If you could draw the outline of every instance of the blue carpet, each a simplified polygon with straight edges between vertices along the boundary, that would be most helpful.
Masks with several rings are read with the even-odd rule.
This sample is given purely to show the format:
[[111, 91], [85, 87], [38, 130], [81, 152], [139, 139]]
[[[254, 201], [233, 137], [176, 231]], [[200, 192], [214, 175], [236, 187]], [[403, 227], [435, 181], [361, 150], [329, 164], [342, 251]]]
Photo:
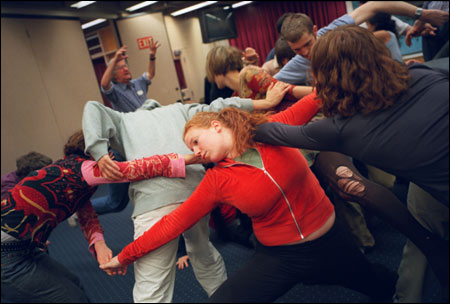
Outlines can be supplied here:
[[[110, 277], [103, 272], [87, 249], [87, 244], [79, 227], [73, 228], [69, 226], [67, 222], [63, 222], [51, 233], [49, 250], [51, 256], [63, 264], [80, 278], [91, 301], [98, 303], [128, 303], [133, 302], [132, 291], [134, 280], [133, 266], [129, 265], [127, 275]], [[315, 286], [298, 284], [275, 302], [280, 303], [318, 303], [361, 303], [369, 301], [366, 296], [349, 289], [337, 286]], [[405, 239], [401, 234], [388, 225], [376, 218], [372, 218], [370, 228], [376, 240], [376, 246], [367, 255], [370, 260], [384, 265], [394, 270], [398, 268]], [[122, 212], [103, 215], [99, 217], [105, 232], [105, 240], [115, 255], [133, 239], [133, 226], [131, 218], [132, 207], [130, 203]], [[177, 271], [173, 303], [193, 303], [206, 301], [207, 296], [195, 278], [191, 268]], [[223, 256], [229, 275], [236, 271], [251, 255], [253, 251], [238, 244], [220, 242], [212, 231], [211, 240]], [[440, 302], [439, 286], [435, 278], [432, 278], [432, 284], [425, 289], [425, 303], [431, 303]]]

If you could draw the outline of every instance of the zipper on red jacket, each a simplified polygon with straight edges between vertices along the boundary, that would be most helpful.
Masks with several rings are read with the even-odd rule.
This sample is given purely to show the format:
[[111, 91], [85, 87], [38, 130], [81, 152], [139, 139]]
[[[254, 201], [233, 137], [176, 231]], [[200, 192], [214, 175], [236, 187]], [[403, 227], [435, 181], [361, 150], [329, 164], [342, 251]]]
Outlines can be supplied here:
[[[297, 221], [296, 220], [295, 216], [291, 207], [291, 205], [283, 190], [275, 180], [265, 168], [265, 167], [263, 167], [263, 171], [272, 181], [278, 188], [282, 194], [289, 209], [292, 217], [300, 235], [301, 239], [304, 239], [304, 237], [299, 226]], [[264, 166], [264, 162], [263, 165]]]
[[260, 151], [256, 149], [260, 157], [263, 167], [261, 170], [260, 168], [244, 163], [240, 162], [236, 162], [236, 164], [231, 164], [223, 167], [229, 167], [240, 164], [251, 166], [258, 169], [263, 171], [265, 175], [267, 175], [271, 180], [277, 187], [283, 196], [286, 203], [287, 204], [292, 217], [298, 231], [302, 240], [303, 239], [305, 238], [302, 233], [294, 214], [290, 203], [283, 190], [275, 180], [265, 168], [264, 162], [259, 152]]

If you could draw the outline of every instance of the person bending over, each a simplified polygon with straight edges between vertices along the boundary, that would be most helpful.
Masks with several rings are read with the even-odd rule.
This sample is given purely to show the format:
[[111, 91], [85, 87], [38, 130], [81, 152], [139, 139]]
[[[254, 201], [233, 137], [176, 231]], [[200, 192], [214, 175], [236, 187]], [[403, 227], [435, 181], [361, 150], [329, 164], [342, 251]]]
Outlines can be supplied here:
[[[60, 223], [76, 212], [79, 217], [80, 225], [86, 239], [89, 243], [89, 249], [100, 264], [107, 262], [113, 254], [104, 241], [102, 229], [90, 201], [90, 197], [95, 191], [97, 185], [111, 182], [101, 177], [99, 167], [84, 152], [84, 139], [82, 131], [78, 131], [71, 136], [64, 147], [64, 158], [31, 173], [13, 188], [2, 201], [1, 220], [1, 250], [2, 270], [1, 274], [2, 296], [13, 302], [34, 302], [55, 303], [72, 302], [79, 303], [89, 301], [78, 278], [66, 268], [40, 249], [46, 247], [46, 242], [54, 228]], [[185, 177], [185, 157], [188, 164], [199, 159], [191, 155], [167, 154], [169, 155], [154, 156], [127, 162], [115, 162], [123, 176], [118, 182], [143, 180], [157, 176]]]
[[[251, 218], [255, 236], [258, 241], [255, 254], [210, 297], [209, 302], [273, 302], [299, 282], [322, 284], [337, 284], [353, 289], [377, 299], [391, 297], [395, 291], [396, 274], [382, 267], [371, 264], [359, 250], [336, 220], [333, 206], [298, 149], [254, 143], [253, 138], [255, 126], [268, 120], [267, 114], [252, 114], [237, 109], [227, 108], [218, 113], [198, 113], [186, 124], [183, 137], [186, 144], [196, 155], [207, 161], [218, 163], [215, 167], [207, 171], [205, 176], [191, 196], [175, 210], [163, 218], [132, 243], [126, 246], [115, 258], [99, 267], [109, 271], [126, 266], [178, 236], [221, 203], [232, 205]], [[272, 118], [276, 121], [298, 123], [306, 123], [317, 111], [317, 102], [312, 98], [302, 100], [308, 105], [301, 115], [281, 114]], [[285, 111], [291, 111], [298, 103]]]
[[[442, 204], [448, 219], [449, 186], [449, 119], [448, 115], [449, 99], [449, 86], [448, 75], [420, 64], [413, 64], [407, 67], [393, 60], [389, 51], [381, 41], [361, 27], [349, 25], [340, 27], [322, 37], [315, 44], [311, 51], [312, 73], [318, 97], [323, 101], [322, 110], [326, 118], [306, 125], [292, 126], [275, 123], [264, 124], [257, 129], [255, 140], [278, 145], [327, 151], [335, 151], [345, 154], [390, 173], [408, 180]], [[377, 205], [367, 206], [402, 232], [423, 252], [442, 285], [448, 291], [449, 273], [449, 243], [440, 238], [438, 231], [429, 231], [421, 226], [405, 209], [387, 200], [379, 200]], [[338, 171], [338, 164], [325, 169], [339, 191], [355, 196], [365, 197], [370, 194], [360, 182], [358, 176], [346, 170]], [[428, 202], [421, 200], [422, 209], [426, 213]], [[434, 222], [438, 220], [429, 214], [429, 221]], [[350, 185], [355, 186], [354, 191], [348, 191]], [[331, 47], [335, 52], [327, 52]], [[303, 109], [297, 108], [299, 115]], [[362, 54], [359, 49], [366, 50]], [[448, 232], [448, 224], [444, 230]]]

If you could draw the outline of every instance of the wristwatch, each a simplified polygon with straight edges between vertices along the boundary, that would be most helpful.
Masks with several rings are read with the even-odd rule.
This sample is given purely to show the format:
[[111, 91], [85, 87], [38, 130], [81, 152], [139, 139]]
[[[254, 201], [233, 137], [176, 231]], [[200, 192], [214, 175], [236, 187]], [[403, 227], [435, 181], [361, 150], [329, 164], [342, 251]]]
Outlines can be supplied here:
[[417, 20], [421, 17], [423, 10], [422, 8], [417, 8], [414, 15], [413, 19], [416, 20]]

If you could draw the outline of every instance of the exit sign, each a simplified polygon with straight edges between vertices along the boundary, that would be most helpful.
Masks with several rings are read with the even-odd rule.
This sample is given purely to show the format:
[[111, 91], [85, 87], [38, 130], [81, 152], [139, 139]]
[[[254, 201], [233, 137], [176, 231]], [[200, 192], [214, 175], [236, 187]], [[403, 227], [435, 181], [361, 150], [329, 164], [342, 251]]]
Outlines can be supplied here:
[[150, 39], [152, 39], [152, 36], [147, 36], [149, 37], [138, 38], [137, 41], [138, 46], [139, 50], [146, 49], [150, 47]]

